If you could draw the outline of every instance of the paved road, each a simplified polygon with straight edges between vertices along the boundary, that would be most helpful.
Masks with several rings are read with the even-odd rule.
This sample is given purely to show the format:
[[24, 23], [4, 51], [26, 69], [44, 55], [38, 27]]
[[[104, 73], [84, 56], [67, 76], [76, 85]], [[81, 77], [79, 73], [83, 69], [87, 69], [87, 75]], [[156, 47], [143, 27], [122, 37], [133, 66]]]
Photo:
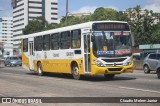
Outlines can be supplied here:
[[[55, 74], [48, 74], [44, 76], [39, 76], [35, 73], [26, 70], [20, 67], [3, 67], [5, 68], [0, 68], [0, 96], [7, 97], [160, 97], [160, 81], [157, 77], [155, 73], [148, 74], [144, 74], [143, 71], [139, 71], [137, 70], [133, 72], [135, 73], [123, 74], [118, 75], [111, 81], [106, 81], [104, 77], [100, 75], [96, 76], [87, 76], [82, 78], [82, 80], [75, 80], [71, 78], [73, 77], [69, 75]], [[107, 104], [86, 104], [91, 106], [94, 105], [103, 105], [105, 106]], [[145, 106], [156, 105], [158, 106], [160, 104], [145, 104]], [[117, 104], [120, 105], [133, 105], [129, 104], [124, 104], [120, 103], [122, 104]], [[134, 105], [132, 106], [139, 105], [140, 104], [132, 104]], [[62, 104], [65, 105], [71, 105], [69, 104]], [[115, 105], [113, 104], [109, 104], [113, 106]], [[75, 104], [78, 105], [82, 105], [80, 104]]]

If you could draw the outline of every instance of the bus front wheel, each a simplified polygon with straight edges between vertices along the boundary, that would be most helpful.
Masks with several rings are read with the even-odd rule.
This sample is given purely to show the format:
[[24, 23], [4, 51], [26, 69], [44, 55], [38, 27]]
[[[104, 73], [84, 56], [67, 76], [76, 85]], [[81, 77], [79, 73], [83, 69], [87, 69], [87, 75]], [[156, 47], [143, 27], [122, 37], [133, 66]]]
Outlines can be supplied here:
[[37, 71], [39, 76], [42, 76], [43, 74], [42, 66], [41, 63], [38, 63], [38, 69], [37, 67], [38, 70]]
[[104, 74], [104, 76], [106, 79], [107, 80], [112, 80], [113, 79], [115, 75], [113, 74]]
[[79, 80], [80, 79], [80, 75], [78, 66], [79, 65], [75, 64], [72, 66], [72, 74], [74, 79]]

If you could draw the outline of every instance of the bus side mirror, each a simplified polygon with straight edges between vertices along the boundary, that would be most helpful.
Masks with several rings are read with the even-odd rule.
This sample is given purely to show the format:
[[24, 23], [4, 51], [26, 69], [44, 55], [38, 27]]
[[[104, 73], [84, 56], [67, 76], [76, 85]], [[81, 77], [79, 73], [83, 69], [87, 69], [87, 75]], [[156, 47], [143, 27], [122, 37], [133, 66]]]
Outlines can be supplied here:
[[133, 32], [131, 35], [132, 46], [135, 46], [135, 42]]

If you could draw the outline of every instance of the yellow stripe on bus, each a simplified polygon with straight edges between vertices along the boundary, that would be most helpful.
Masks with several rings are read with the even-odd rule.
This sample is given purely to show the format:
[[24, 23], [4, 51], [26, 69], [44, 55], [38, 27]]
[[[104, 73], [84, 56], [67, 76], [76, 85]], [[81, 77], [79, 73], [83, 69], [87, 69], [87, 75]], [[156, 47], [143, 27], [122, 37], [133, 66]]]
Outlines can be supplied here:
[[37, 71], [37, 66], [38, 62], [41, 62], [43, 69], [44, 72], [49, 72], [64, 73], [71, 73], [71, 62], [76, 61], [76, 64], [77, 62], [79, 68], [80, 74], [84, 74], [84, 67], [82, 61], [84, 59], [78, 59], [74, 60], [68, 59], [45, 59], [43, 60], [34, 60], [34, 71]]
[[29, 67], [29, 59], [23, 52], [22, 54], [22, 59], [23, 65], [25, 65], [28, 69]]

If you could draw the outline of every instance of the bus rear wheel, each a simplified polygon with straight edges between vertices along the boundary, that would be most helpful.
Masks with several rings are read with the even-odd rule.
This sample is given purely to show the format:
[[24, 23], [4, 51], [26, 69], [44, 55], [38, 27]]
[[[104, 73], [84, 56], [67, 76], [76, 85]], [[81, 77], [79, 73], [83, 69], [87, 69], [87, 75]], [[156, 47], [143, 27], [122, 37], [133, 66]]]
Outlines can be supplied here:
[[43, 74], [42, 66], [40, 62], [39, 62], [37, 66], [37, 71], [39, 76], [42, 76]]
[[79, 80], [80, 79], [80, 75], [78, 65], [76, 64], [75, 63], [72, 67], [72, 73], [73, 77], [75, 80]]
[[115, 75], [113, 74], [104, 74], [104, 76], [106, 79], [107, 80], [112, 80], [113, 79]]

